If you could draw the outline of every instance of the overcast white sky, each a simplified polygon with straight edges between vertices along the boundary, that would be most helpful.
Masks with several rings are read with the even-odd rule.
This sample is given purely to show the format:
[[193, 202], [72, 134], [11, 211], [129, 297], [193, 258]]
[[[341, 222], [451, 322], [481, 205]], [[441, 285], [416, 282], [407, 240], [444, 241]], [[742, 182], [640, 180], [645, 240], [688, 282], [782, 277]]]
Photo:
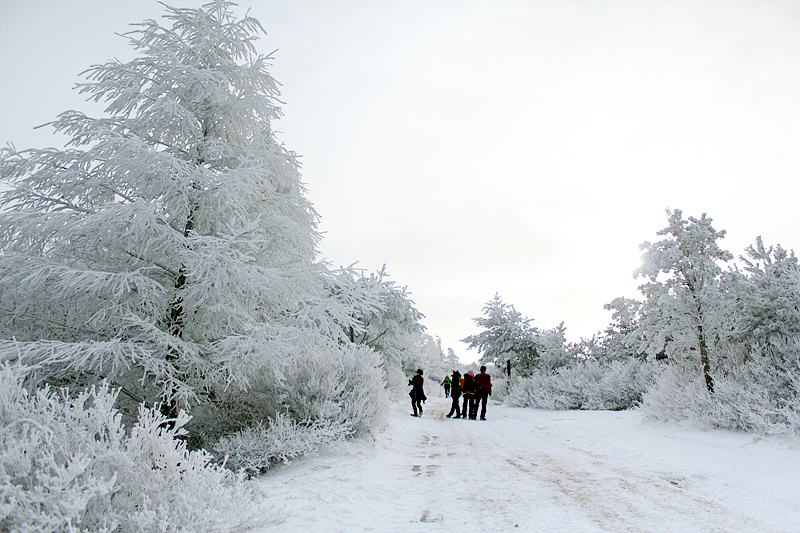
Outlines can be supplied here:
[[[262, 54], [277, 50], [271, 72], [283, 85], [284, 117], [275, 125], [288, 148], [303, 155], [303, 177], [327, 233], [320, 252], [337, 267], [355, 263], [372, 272], [385, 263], [392, 280], [407, 286], [430, 332], [466, 362], [478, 356], [459, 340], [478, 331], [472, 321], [496, 292], [541, 328], [565, 322], [571, 341], [604, 329], [611, 316], [602, 306], [618, 296], [639, 297], [632, 273], [640, 264], [638, 246], [666, 225], [665, 210], [677, 208], [694, 217], [706, 212], [729, 234], [722, 244], [737, 256], [760, 235], [769, 243], [800, 251], [800, 0], [647, 1], [383, 0], [240, 0], [242, 14], [248, 6], [269, 33], [258, 44]], [[134, 54], [119, 35], [135, 22], [163, 15], [163, 7], [154, 0], [0, 0], [0, 143], [13, 142], [18, 149], [62, 145], [48, 129], [32, 130], [70, 108], [100, 113], [72, 89], [82, 70], [113, 57], [129, 60]], [[174, 0], [171, 5], [197, 8], [202, 0]]]

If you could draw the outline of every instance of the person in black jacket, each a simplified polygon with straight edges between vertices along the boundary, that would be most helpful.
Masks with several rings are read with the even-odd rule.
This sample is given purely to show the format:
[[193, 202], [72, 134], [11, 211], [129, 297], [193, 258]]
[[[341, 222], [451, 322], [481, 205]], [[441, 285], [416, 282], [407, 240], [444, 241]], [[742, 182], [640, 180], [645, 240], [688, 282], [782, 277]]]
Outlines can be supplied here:
[[455, 412], [455, 418], [460, 418], [459, 400], [461, 395], [461, 375], [457, 369], [454, 369], [451, 377], [451, 393], [452, 403], [450, 412], [445, 417], [450, 418]]
[[423, 386], [424, 382], [422, 369], [418, 369], [413, 377], [409, 381], [409, 385], [413, 385], [409, 394], [411, 398], [412, 406], [414, 413], [410, 416], [422, 416], [423, 413], [422, 404], [427, 398], [424, 393]]
[[473, 370], [468, 370], [464, 377], [464, 381], [462, 385], [462, 393], [463, 397], [462, 412], [461, 418], [466, 420], [469, 414], [470, 419], [476, 419], [475, 413], [476, 411], [475, 401], [476, 387], [473, 375]]

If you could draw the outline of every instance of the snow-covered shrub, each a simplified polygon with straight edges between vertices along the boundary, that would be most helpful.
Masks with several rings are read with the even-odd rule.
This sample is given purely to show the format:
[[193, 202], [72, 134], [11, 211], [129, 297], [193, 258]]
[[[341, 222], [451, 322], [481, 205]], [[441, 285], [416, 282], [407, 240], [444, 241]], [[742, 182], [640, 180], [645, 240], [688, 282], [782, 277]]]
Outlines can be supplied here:
[[295, 420], [327, 420], [341, 425], [354, 435], [383, 429], [388, 415], [388, 400], [385, 388], [386, 383], [381, 366], [381, 356], [374, 350], [364, 345], [347, 345], [334, 348], [323, 346], [312, 347], [295, 355], [284, 371], [281, 389], [283, 402]]
[[500, 372], [496, 371], [491, 373], [492, 387], [492, 394], [491, 399], [495, 402], [501, 403], [505, 402], [509, 392], [510, 383], [508, 377]]
[[652, 383], [658, 370], [657, 364], [637, 359], [630, 359], [608, 362], [602, 364], [592, 360], [579, 362], [567, 367], [562, 367], [554, 371], [538, 370], [528, 377], [513, 380], [505, 402], [505, 404], [516, 407], [530, 407], [557, 410], [564, 409], [619, 410], [630, 408], [640, 403], [643, 394]]
[[640, 410], [644, 417], [655, 420], [687, 420], [695, 422], [700, 422], [708, 419], [708, 415], [712, 408], [710, 404], [710, 396], [706, 388], [704, 380], [698, 377], [696, 369], [687, 368], [688, 365], [672, 364], [666, 364], [654, 386], [647, 390], [642, 399]]
[[194, 433], [204, 435], [204, 445], [231, 457], [231, 464], [253, 471], [260, 470], [275, 462], [291, 459], [314, 451], [328, 440], [331, 444], [348, 436], [356, 436], [382, 430], [387, 420], [389, 404], [380, 354], [368, 346], [348, 344], [335, 345], [329, 340], [320, 337], [317, 343], [309, 344], [290, 355], [283, 365], [253, 374], [246, 390], [233, 391], [217, 401], [217, 409], [204, 410]]
[[691, 420], [699, 425], [741, 430], [764, 434], [789, 433], [800, 435], [800, 366], [797, 357], [783, 359], [776, 357], [774, 348], [767, 347], [753, 353], [744, 362], [719, 369], [715, 379], [716, 386], [713, 394], [708, 393], [701, 381], [695, 377], [696, 373], [682, 365], [672, 365], [663, 373], [655, 386], [645, 394], [641, 409], [646, 418], [661, 420]]
[[31, 531], [66, 531], [73, 527], [95, 529], [116, 527], [120, 518], [113, 513], [97, 512], [99, 507], [106, 507], [118, 482], [114, 465], [129, 466], [122, 449], [123, 432], [111, 408], [116, 396], [105, 387], [96, 388], [70, 400], [47, 388], [29, 396], [12, 369], [6, 365], [0, 371], [0, 447], [0, 477], [0, 529], [7, 531], [27, 528]]
[[266, 425], [259, 421], [254, 425], [219, 440], [214, 449], [227, 457], [227, 464], [232, 468], [238, 470], [243, 469], [251, 475], [262, 473], [274, 465], [280, 463], [289, 463], [292, 459], [314, 453], [323, 446], [343, 439], [351, 434], [346, 425], [326, 420], [296, 422], [286, 415], [279, 415], [274, 419], [269, 419]]
[[409, 378], [399, 366], [391, 366], [385, 369], [386, 373], [387, 387], [387, 394], [392, 401], [404, 401], [408, 398], [409, 386], [407, 385]]
[[65, 392], [44, 388], [30, 394], [21, 385], [21, 379], [6, 365], [0, 369], [0, 519], [0, 530], [37, 532], [96, 531], [134, 532], [215, 531], [232, 527], [252, 500], [248, 485], [228, 469], [210, 463], [211, 456], [204, 452], [189, 452], [179, 438], [188, 419], [185, 413], [171, 423], [155, 410], [141, 407], [139, 419], [127, 437], [121, 423], [121, 414], [112, 407], [118, 393], [104, 384], [95, 386], [71, 398]]

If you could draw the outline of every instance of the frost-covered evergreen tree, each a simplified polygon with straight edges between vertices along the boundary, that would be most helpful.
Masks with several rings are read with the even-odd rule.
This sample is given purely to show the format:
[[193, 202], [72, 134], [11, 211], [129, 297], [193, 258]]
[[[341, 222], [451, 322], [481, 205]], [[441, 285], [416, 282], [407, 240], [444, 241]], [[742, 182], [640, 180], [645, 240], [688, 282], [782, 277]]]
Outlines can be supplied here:
[[[165, 406], [164, 413], [175, 417], [179, 405], [216, 402], [232, 391], [252, 390], [257, 383], [279, 384], [268, 399], [273, 409], [286, 408], [288, 366], [315, 358], [330, 368], [345, 350], [379, 372], [371, 355], [349, 343], [343, 331], [364, 329], [353, 317], [353, 300], [368, 307], [371, 296], [362, 292], [341, 300], [328, 292], [336, 277], [316, 261], [317, 214], [306, 198], [296, 155], [277, 141], [270, 123], [280, 116], [278, 84], [267, 71], [270, 58], [257, 53], [254, 43], [263, 28], [254, 18], [234, 16], [232, 2], [216, 0], [198, 9], [166, 8], [167, 28], [150, 19], [125, 35], [139, 55], [125, 64], [115, 60], [91, 67], [79, 91], [107, 105], [105, 117], [95, 119], [77, 111], [63, 112], [51, 125], [71, 137], [68, 149], [1, 150], [0, 176], [10, 188], [0, 199], [5, 209], [0, 218], [0, 359], [16, 361], [32, 369], [29, 378], [70, 385], [109, 379], [130, 397]], [[350, 387], [351, 394], [378, 394]], [[340, 406], [342, 397], [321, 399]]]
[[413, 376], [414, 372], [417, 368], [421, 368], [425, 369], [425, 375], [427, 379], [439, 382], [443, 380], [445, 376], [449, 375], [452, 367], [442, 348], [441, 339], [427, 334], [423, 334], [418, 336], [415, 342], [405, 351], [402, 363], [402, 369], [407, 377]]
[[[800, 361], [797, 356], [800, 343], [800, 274], [794, 254], [778, 246], [766, 248], [759, 237], [742, 258], [743, 269], [731, 268], [723, 272], [720, 264], [733, 258], [716, 243], [725, 233], [714, 231], [708, 218], [682, 220], [680, 211], [669, 213], [670, 225], [659, 233], [667, 238], [656, 244], [645, 243], [645, 264], [638, 272], [650, 280], [639, 288], [645, 297], [644, 302], [619, 297], [605, 307], [613, 311], [613, 322], [607, 329], [597, 352], [612, 363], [599, 366], [604, 380], [624, 363], [630, 371], [618, 375], [621, 384], [630, 379], [636, 382], [630, 389], [641, 404], [643, 415], [656, 419], [694, 420], [708, 425], [767, 433], [797, 432], [800, 425], [797, 408], [800, 403]], [[520, 385], [520, 399], [543, 398], [537, 405], [551, 405], [553, 398], [585, 398], [592, 384], [578, 386], [580, 394], [563, 395], [563, 383], [530, 383]], [[641, 361], [640, 355], [646, 355], [651, 361]], [[570, 376], [569, 383], [580, 382]], [[553, 393], [540, 392], [548, 387]]]
[[643, 252], [643, 264], [636, 273], [649, 280], [639, 288], [646, 297], [642, 330], [646, 345], [644, 352], [652, 356], [663, 352], [670, 357], [680, 359], [695, 357], [700, 364], [707, 389], [712, 393], [714, 388], [709, 354], [709, 346], [714, 328], [718, 328], [720, 312], [726, 307], [719, 286], [722, 270], [718, 262], [733, 259], [732, 254], [719, 247], [717, 240], [724, 238], [725, 231], [717, 231], [711, 225], [712, 219], [703, 214], [701, 218], [683, 219], [681, 210], [668, 212], [669, 225], [657, 233], [665, 238], [655, 243], [645, 242], [639, 247]]
[[779, 245], [766, 248], [759, 236], [755, 244], [748, 247], [740, 258], [744, 265], [745, 275], [736, 277], [738, 284], [737, 292], [741, 308], [741, 317], [738, 327], [743, 339], [751, 343], [764, 342], [774, 345], [779, 344], [800, 335], [800, 268], [793, 252], [785, 250]]
[[370, 294], [372, 299], [363, 299], [350, 303], [354, 310], [355, 317], [361, 326], [360, 330], [352, 326], [348, 327], [346, 333], [351, 342], [369, 346], [381, 354], [387, 366], [401, 367], [403, 363], [405, 353], [423, 334], [425, 328], [420, 322], [424, 315], [417, 310], [406, 288], [396, 285], [394, 281], [388, 280], [388, 275], [384, 266], [379, 272], [364, 276], [353, 270], [347, 270], [338, 279], [339, 283], [332, 288], [333, 293]]
[[538, 355], [536, 366], [543, 369], [552, 370], [568, 365], [575, 360], [575, 356], [580, 348], [567, 341], [566, 336], [566, 328], [563, 321], [559, 325], [553, 328], [541, 331], [535, 338], [535, 342]]
[[535, 339], [538, 334], [538, 329], [529, 323], [533, 320], [522, 316], [513, 306], [503, 302], [498, 293], [483, 309], [484, 316], [472, 319], [483, 331], [475, 335], [469, 336], [462, 340], [471, 349], [477, 349], [481, 354], [480, 362], [486, 364], [494, 364], [499, 368], [504, 368], [509, 375], [513, 365], [519, 372], [526, 373], [535, 365], [539, 356]]
[[452, 348], [447, 348], [446, 353], [444, 357], [444, 362], [448, 370], [458, 368], [460, 364], [458, 357]]
[[642, 302], [634, 299], [620, 297], [605, 305], [604, 309], [612, 311], [612, 322], [605, 330], [600, 340], [600, 350], [603, 358], [619, 359], [639, 355], [639, 347], [641, 343], [641, 337], [639, 331], [639, 326], [641, 322]]

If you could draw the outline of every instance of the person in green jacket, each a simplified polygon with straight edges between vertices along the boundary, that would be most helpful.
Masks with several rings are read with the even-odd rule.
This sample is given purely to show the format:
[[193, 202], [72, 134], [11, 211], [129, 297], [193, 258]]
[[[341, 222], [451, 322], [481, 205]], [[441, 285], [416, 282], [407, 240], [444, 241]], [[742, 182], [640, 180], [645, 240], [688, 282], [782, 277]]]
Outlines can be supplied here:
[[451, 383], [450, 377], [448, 376], [447, 375], [441, 385], [444, 387], [445, 395], [445, 397], [448, 398], [450, 393]]

